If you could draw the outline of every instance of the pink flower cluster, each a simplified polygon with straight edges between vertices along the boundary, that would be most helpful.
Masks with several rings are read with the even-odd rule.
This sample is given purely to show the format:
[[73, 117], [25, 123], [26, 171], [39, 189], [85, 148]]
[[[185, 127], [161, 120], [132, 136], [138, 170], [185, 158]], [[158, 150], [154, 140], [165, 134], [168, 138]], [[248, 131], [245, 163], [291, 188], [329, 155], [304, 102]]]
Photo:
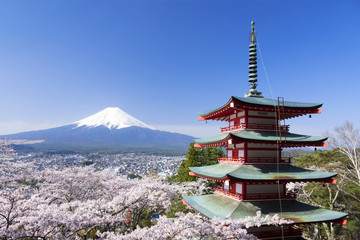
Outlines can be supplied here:
[[88, 239], [94, 237], [96, 233], [101, 239], [170, 239], [201, 238], [205, 236], [212, 238], [222, 238], [255, 239], [247, 234], [245, 228], [265, 223], [270, 224], [278, 224], [282, 221], [276, 217], [263, 218], [259, 216], [242, 220], [225, 220], [213, 219], [208, 221], [197, 215], [179, 213], [179, 218], [167, 218], [162, 216], [154, 226], [142, 228], [138, 226], [140, 218], [146, 211], [156, 211], [164, 213], [168, 211], [173, 200], [179, 198], [183, 194], [202, 194], [208, 189], [203, 181], [180, 184], [170, 184], [155, 178], [147, 178], [131, 180], [123, 176], [119, 176], [107, 170], [96, 170], [90, 167], [83, 167], [67, 168], [59, 170], [53, 169], [46, 169], [42, 171], [33, 171], [32, 164], [4, 162], [0, 162], [0, 239]]

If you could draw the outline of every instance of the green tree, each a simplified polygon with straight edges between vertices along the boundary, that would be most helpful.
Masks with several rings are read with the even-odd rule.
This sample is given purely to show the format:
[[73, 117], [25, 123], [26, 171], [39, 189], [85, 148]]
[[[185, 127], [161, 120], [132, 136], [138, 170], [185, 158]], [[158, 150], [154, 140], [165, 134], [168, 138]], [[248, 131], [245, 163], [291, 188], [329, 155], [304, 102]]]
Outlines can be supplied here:
[[136, 178], [141, 179], [143, 178], [139, 175], [132, 173], [131, 173], [126, 176], [130, 179], [135, 179]]
[[179, 182], [191, 181], [195, 181], [196, 179], [196, 177], [192, 176], [189, 175], [190, 169], [189, 171], [189, 167], [198, 166], [200, 165], [200, 154], [201, 150], [197, 148], [194, 147], [194, 143], [191, 143], [188, 149], [188, 151], [186, 155], [186, 159], [182, 161], [181, 165], [180, 166], [176, 177]]
[[201, 161], [200, 165], [203, 166], [212, 165], [217, 163], [218, 161], [218, 157], [220, 156], [224, 156], [224, 153], [222, 149], [221, 148], [213, 147], [205, 147], [207, 148], [202, 148], [201, 156], [200, 161]]
[[[201, 166], [212, 165], [218, 163], [218, 156], [223, 156], [224, 152], [219, 148], [213, 147], [199, 148], [195, 148], [192, 142], [189, 147], [186, 155], [186, 159], [183, 160], [178, 171], [177, 175], [173, 176], [167, 178], [167, 181], [171, 184], [176, 184], [176, 182], [196, 181], [197, 177], [188, 175], [190, 171], [189, 167]], [[171, 218], [176, 217], [176, 212], [187, 212], [192, 210], [187, 209], [185, 205], [183, 204], [181, 195], [178, 199], [173, 200], [170, 210], [166, 215]], [[212, 186], [216, 184], [214, 181], [210, 181], [208, 186]]]
[[218, 156], [223, 156], [224, 152], [219, 148], [214, 147], [196, 148], [194, 147], [194, 143], [191, 143], [188, 149], [188, 151], [186, 155], [186, 159], [182, 161], [180, 167], [176, 176], [176, 180], [180, 182], [190, 181], [194, 181], [198, 178], [197, 177], [188, 175], [190, 171], [189, 167], [202, 166], [210, 165], [215, 164], [218, 162]]
[[321, 183], [310, 183], [299, 192], [298, 199], [300, 201], [314, 205], [319, 205], [327, 209], [341, 211], [349, 212], [351, 217], [345, 227], [338, 224], [328, 223], [312, 226], [318, 228], [320, 235], [326, 239], [333, 240], [342, 238], [349, 239], [356, 239], [360, 234], [360, 227], [358, 223], [360, 207], [360, 203], [357, 196], [360, 196], [360, 188], [352, 181], [348, 179], [348, 175], [349, 158], [337, 149], [332, 150], [318, 151], [314, 154], [303, 154], [296, 158], [294, 158], [296, 166], [306, 168], [322, 171], [337, 172], [337, 184]]

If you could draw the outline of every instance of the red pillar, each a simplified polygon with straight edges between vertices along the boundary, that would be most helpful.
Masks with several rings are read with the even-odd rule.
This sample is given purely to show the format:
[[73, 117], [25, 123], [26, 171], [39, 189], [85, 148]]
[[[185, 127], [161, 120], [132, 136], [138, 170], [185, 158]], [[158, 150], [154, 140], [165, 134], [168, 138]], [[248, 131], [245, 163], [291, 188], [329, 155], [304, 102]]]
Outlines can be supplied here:
[[248, 149], [247, 151], [248, 145], [248, 143], [246, 142], [244, 142], [244, 158], [245, 162], [244, 160], [245, 164], [247, 162], [247, 158], [248, 152], [247, 153]]
[[282, 152], [281, 145], [279, 142], [278, 147], [278, 162], [281, 163], [281, 154]]

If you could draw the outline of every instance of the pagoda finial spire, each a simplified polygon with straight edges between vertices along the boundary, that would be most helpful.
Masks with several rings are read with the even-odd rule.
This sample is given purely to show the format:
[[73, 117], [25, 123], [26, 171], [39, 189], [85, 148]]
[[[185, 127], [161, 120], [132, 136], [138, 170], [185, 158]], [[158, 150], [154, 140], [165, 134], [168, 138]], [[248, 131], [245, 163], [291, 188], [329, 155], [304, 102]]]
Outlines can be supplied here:
[[256, 40], [256, 36], [255, 32], [254, 21], [252, 21], [251, 24], [250, 42], [249, 49], [249, 83], [250, 91], [247, 93], [245, 93], [245, 97], [263, 97], [261, 93], [256, 90], [257, 84], [256, 85], [257, 79], [257, 62], [256, 43], [255, 45]]
[[255, 29], [254, 24], [255, 24], [253, 20], [251, 23], [252, 27], [251, 28], [251, 39], [250, 40], [251, 44], [254, 44], [256, 40], [255, 37]]

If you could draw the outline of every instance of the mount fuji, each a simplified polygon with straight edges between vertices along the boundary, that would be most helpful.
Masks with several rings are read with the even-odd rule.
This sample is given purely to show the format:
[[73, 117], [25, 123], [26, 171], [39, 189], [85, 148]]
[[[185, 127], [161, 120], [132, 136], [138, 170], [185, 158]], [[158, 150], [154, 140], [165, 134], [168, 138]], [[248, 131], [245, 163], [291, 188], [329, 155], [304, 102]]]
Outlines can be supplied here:
[[29, 145], [34, 150], [43, 151], [66, 152], [92, 152], [96, 151], [115, 152], [153, 152], [155, 151], [184, 153], [192, 140], [193, 142], [194, 137], [182, 134], [157, 130], [157, 129], [142, 122], [116, 107], [109, 107], [95, 114], [71, 124], [59, 127], [48, 129], [0, 136], [0, 138], [6, 138], [16, 140], [20, 139], [25, 140], [36, 141], [37, 143]]
[[156, 130], [155, 128], [148, 125], [135, 118], [123, 111], [117, 107], [109, 107], [89, 117], [83, 119], [74, 123], [77, 124], [77, 127], [85, 126], [91, 128], [99, 127], [100, 126], [104, 126], [111, 130], [112, 129], [120, 129], [130, 127], [134, 127], [147, 128], [152, 130]]

